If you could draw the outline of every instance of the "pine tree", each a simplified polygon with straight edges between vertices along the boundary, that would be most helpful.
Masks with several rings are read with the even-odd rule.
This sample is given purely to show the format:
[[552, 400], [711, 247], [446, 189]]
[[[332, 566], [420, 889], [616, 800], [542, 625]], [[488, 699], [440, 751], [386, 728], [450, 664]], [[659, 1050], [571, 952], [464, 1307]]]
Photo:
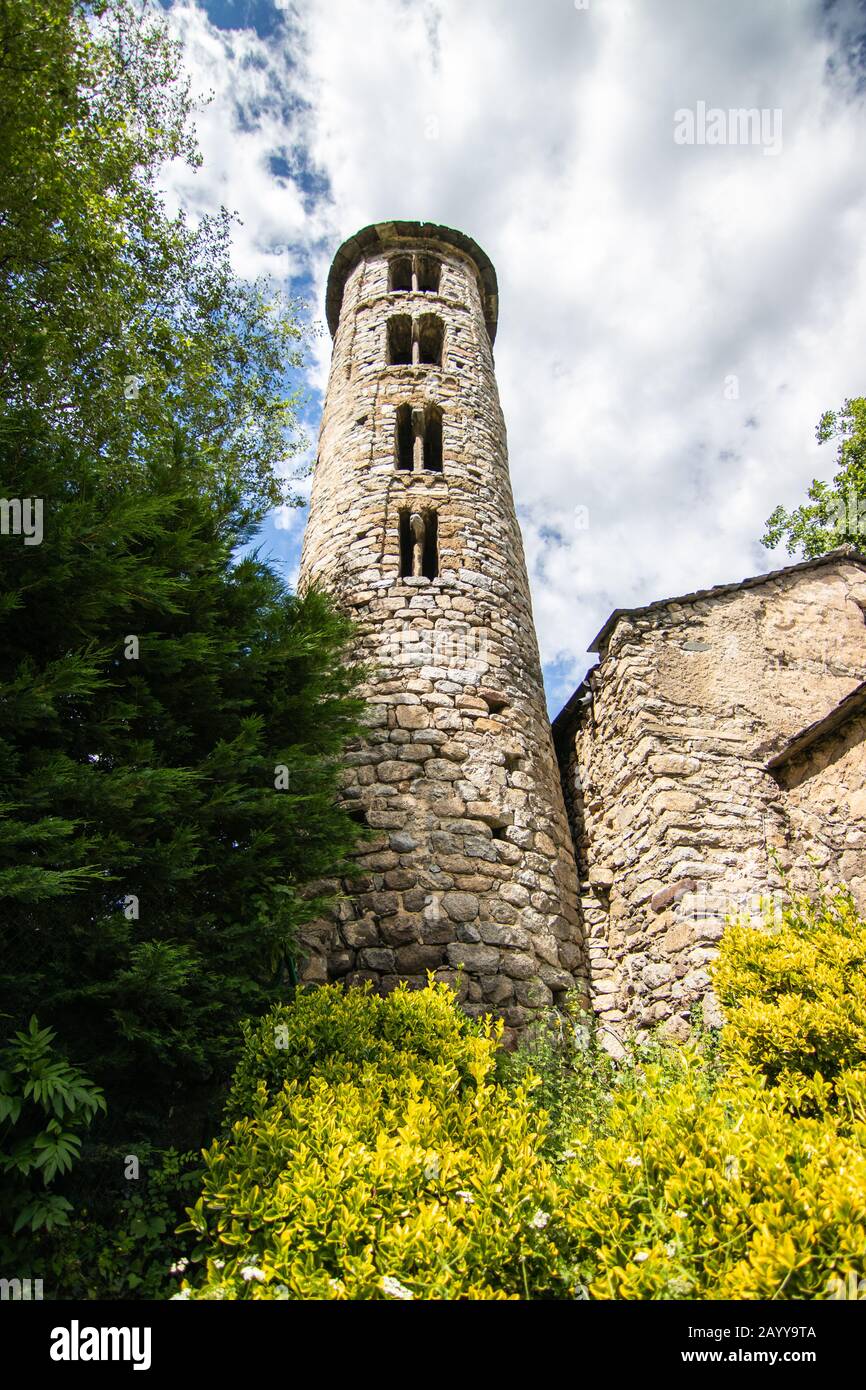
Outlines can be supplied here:
[[298, 924], [320, 910], [309, 884], [342, 872], [358, 829], [336, 801], [339, 759], [359, 715], [354, 672], [342, 662], [347, 629], [321, 596], [297, 599], [248, 544], [265, 509], [286, 497], [285, 462], [299, 441], [291, 379], [301, 334], [291, 306], [232, 276], [225, 215], [193, 229], [164, 211], [157, 186], [163, 160], [195, 156], [186, 131], [189, 108], [175, 52], [159, 24], [123, 0], [88, 7], [69, 0], [0, 0], [0, 495], [4, 503], [0, 546], [0, 1020], [7, 1038], [36, 1018], [64, 1055], [106, 1094], [108, 1135], [195, 1143], [213, 1120], [203, 1115], [236, 1055], [241, 1020], [286, 993]]
[[356, 828], [336, 803], [339, 756], [360, 707], [349, 697], [356, 673], [339, 664], [346, 628], [321, 597], [292, 598], [275, 572], [253, 553], [233, 564], [235, 546], [248, 532], [208, 498], [202, 473], [181, 454], [150, 471], [133, 490], [101, 487], [99, 467], [28, 442], [17, 461], [19, 494], [46, 499], [43, 544], [29, 547], [9, 535], [0, 551], [4, 611], [0, 631], [0, 752], [4, 768], [0, 846], [2, 1010], [18, 1027], [33, 1014], [56, 1030], [79, 1064], [106, 1090], [110, 1116], [166, 1116], [172, 1106], [188, 1104], [188, 1087], [227, 1074], [242, 1017], [261, 1012], [278, 993], [296, 927], [318, 907], [303, 896], [303, 884], [343, 870]]

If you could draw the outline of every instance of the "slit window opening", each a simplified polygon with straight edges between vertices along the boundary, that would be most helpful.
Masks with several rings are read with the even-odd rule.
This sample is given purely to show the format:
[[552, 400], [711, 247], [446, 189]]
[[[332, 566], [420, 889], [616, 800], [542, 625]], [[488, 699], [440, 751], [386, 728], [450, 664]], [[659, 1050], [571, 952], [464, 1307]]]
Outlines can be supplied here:
[[412, 290], [413, 286], [412, 258], [408, 256], [401, 256], [392, 258], [389, 264], [389, 288], [391, 292]]
[[393, 365], [412, 365], [412, 321], [409, 315], [397, 315], [389, 318], [387, 331], [388, 341], [388, 362]]
[[424, 576], [431, 580], [438, 576], [438, 520], [436, 512], [427, 512], [425, 518], [426, 524], [422, 566]]
[[399, 470], [412, 471], [414, 462], [414, 434], [411, 405], [405, 404], [397, 407], [396, 418], [396, 465]]
[[412, 577], [412, 544], [410, 528], [410, 513], [407, 508], [399, 512], [400, 569], [401, 578]]
[[441, 263], [433, 257], [420, 254], [416, 259], [417, 289], [422, 292], [438, 294], [440, 285], [441, 269]]
[[417, 333], [419, 349], [419, 361], [423, 364], [441, 366], [444, 335], [444, 326], [441, 319], [431, 313], [420, 316]]
[[399, 512], [400, 578], [425, 577], [432, 580], [438, 576], [438, 519], [435, 511], [423, 511], [406, 508]]
[[430, 406], [425, 415], [423, 453], [423, 465], [426, 470], [437, 472], [443, 472], [443, 447], [442, 410], [435, 406]]

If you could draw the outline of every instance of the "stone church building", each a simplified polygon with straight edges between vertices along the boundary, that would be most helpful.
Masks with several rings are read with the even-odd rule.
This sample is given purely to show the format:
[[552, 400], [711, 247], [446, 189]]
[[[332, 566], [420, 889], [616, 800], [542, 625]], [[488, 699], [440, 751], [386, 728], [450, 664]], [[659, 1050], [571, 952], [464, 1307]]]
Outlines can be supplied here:
[[607, 1045], [615, 1051], [626, 1031], [662, 1027], [683, 1036], [697, 1001], [713, 1016], [707, 970], [728, 913], [760, 915], [763, 899], [779, 903], [783, 869], [797, 885], [813, 882], [815, 869], [866, 896], [865, 672], [866, 557], [845, 551], [733, 584], [612, 614], [593, 644], [599, 660], [552, 725], [548, 721], [522, 545], [509, 479], [506, 436], [492, 361], [498, 304], [494, 266], [475, 243], [457, 231], [429, 224], [394, 221], [365, 228], [340, 247], [330, 272], [325, 306], [334, 343], [299, 584], [324, 588], [356, 625], [354, 658], [366, 668], [367, 729], [348, 756], [343, 796], [371, 834], [358, 853], [360, 876], [345, 883], [336, 914], [305, 929], [303, 979], [393, 988], [401, 979], [422, 986], [429, 971], [454, 985], [467, 1012], [501, 1014], [509, 1037], [571, 993], [594, 1010]]
[[706, 968], [729, 916], [762, 922], [767, 911], [779, 914], [786, 880], [795, 888], [815, 888], [818, 871], [830, 882], [846, 879], [866, 909], [866, 685], [862, 683], [866, 642], [866, 556], [836, 552], [771, 573], [611, 615], [592, 645], [600, 658], [553, 724], [576, 851], [594, 1011], [612, 1038], [631, 1023], [641, 1030], [661, 1023], [676, 1036], [685, 1035], [689, 1010], [702, 997], [709, 1022], [717, 1021]]

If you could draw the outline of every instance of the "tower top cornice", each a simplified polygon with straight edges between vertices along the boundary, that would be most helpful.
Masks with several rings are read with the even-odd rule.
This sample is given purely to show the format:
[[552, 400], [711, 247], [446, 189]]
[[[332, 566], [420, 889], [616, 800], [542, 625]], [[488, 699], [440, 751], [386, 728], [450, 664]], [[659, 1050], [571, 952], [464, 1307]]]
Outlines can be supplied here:
[[472, 260], [479, 276], [486, 324], [491, 342], [495, 339], [498, 315], [498, 289], [495, 269], [490, 259], [475, 241], [461, 232], [438, 224], [410, 221], [390, 221], [369, 225], [345, 241], [336, 254], [329, 273], [326, 294], [326, 316], [331, 335], [335, 335], [339, 319], [345, 280], [361, 259], [372, 254], [409, 246], [421, 241], [437, 242], [456, 249]]

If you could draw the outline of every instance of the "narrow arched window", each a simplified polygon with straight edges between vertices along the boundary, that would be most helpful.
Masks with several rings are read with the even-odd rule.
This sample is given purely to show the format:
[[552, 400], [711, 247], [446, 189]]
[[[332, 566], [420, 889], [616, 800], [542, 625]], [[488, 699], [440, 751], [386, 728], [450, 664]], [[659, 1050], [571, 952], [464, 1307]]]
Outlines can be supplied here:
[[413, 548], [410, 527], [410, 518], [411, 514], [408, 509], [401, 509], [399, 515], [400, 578], [412, 577], [413, 572]]
[[413, 333], [412, 320], [409, 315], [397, 315], [389, 318], [387, 327], [388, 349], [388, 360], [390, 364], [399, 365], [412, 365], [412, 345]]
[[401, 291], [411, 291], [413, 287], [413, 265], [411, 256], [405, 255], [392, 258], [389, 263], [389, 288], [390, 292]]
[[441, 263], [436, 257], [423, 254], [405, 254], [392, 257], [388, 263], [388, 292], [414, 291], [424, 293], [438, 294], [441, 280]]
[[440, 285], [441, 265], [436, 258], [425, 255], [418, 255], [416, 259], [416, 267], [417, 291], [438, 294]]
[[417, 338], [419, 351], [418, 358], [419, 362], [423, 364], [441, 366], [444, 335], [444, 326], [442, 320], [433, 314], [424, 314], [419, 318], [417, 326]]
[[432, 580], [438, 576], [438, 519], [435, 511], [404, 508], [399, 513], [400, 570], [401, 578], [424, 577]]
[[425, 515], [425, 539], [423, 555], [423, 572], [425, 577], [432, 580], [438, 576], [438, 519], [436, 511], [428, 511]]
[[408, 404], [398, 406], [396, 414], [395, 449], [397, 469], [411, 471], [414, 465], [414, 435], [412, 406]]
[[442, 411], [438, 406], [430, 405], [425, 412], [423, 450], [423, 465], [426, 470], [443, 472]]

